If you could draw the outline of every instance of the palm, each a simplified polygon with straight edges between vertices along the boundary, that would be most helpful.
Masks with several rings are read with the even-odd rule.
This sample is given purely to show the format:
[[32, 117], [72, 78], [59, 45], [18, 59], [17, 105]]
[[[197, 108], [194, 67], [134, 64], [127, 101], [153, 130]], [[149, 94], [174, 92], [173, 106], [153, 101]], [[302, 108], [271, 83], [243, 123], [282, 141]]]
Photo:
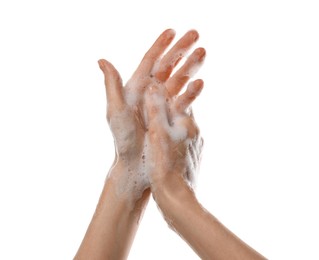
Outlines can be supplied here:
[[[132, 157], [140, 155], [143, 149], [143, 138], [146, 130], [146, 126], [142, 114], [142, 103], [138, 102], [134, 104], [129, 104], [128, 100], [125, 100], [125, 104], [121, 110], [109, 112], [113, 114], [108, 117], [108, 121], [114, 138], [117, 152], [117, 155], [121, 157]], [[125, 87], [124, 90], [128, 90]]]
[[[118, 158], [131, 163], [127, 166], [132, 168], [132, 163], [136, 175], [140, 175], [145, 173], [143, 169], [145, 157], [149, 156], [145, 152], [146, 139], [148, 126], [147, 116], [144, 114], [145, 108], [144, 96], [146, 91], [153, 86], [160, 86], [166, 93], [167, 99], [172, 100], [175, 98], [202, 62], [205, 55], [205, 50], [201, 48], [196, 49], [179, 69], [171, 76], [172, 71], [181, 59], [196, 41], [199, 34], [195, 31], [189, 31], [162, 57], [163, 53], [172, 41], [175, 33], [171, 30], [166, 30], [155, 42], [148, 52], [145, 55], [139, 66], [124, 88], [121, 78], [117, 70], [110, 63], [105, 60], [99, 60], [100, 69], [104, 72], [108, 107], [107, 112], [108, 121], [115, 140]], [[174, 109], [179, 112], [183, 113], [200, 92], [203, 82], [199, 80], [194, 82], [187, 90], [174, 101]], [[144, 182], [135, 178], [133, 182]]]

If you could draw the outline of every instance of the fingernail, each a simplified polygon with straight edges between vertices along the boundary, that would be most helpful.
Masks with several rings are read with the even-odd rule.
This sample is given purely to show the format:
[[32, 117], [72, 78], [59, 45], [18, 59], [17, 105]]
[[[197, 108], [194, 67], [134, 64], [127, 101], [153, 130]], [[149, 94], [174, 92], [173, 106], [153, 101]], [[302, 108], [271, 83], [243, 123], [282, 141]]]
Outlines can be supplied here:
[[204, 85], [204, 84], [203, 80], [199, 79], [195, 81], [196, 95], [197, 96], [202, 92]]
[[165, 33], [164, 38], [163, 40], [164, 44], [169, 44], [175, 36], [175, 31], [171, 29], [168, 29]]
[[195, 42], [199, 37], [199, 35], [197, 31], [196, 30], [193, 30], [189, 31], [190, 36], [192, 37]]
[[98, 63], [100, 67], [101, 68], [105, 68], [105, 60], [101, 59], [99, 61], [98, 59]]
[[206, 50], [205, 49], [201, 47], [201, 48], [196, 49], [196, 52], [199, 58], [199, 60], [200, 60], [204, 58], [206, 54]]

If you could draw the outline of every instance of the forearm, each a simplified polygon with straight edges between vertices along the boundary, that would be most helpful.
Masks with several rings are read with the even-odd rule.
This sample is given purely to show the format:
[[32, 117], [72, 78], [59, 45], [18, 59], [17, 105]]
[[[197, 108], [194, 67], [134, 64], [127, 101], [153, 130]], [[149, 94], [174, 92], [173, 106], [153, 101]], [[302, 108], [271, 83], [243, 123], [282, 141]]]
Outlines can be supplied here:
[[[90, 224], [80, 247], [74, 259], [126, 259], [137, 230], [139, 222], [148, 201], [149, 195], [149, 191], [145, 191], [142, 197], [137, 201], [133, 207], [129, 197], [126, 197], [118, 194], [117, 187], [112, 178], [106, 179], [106, 181], [96, 209]], [[122, 170], [115, 167], [111, 171], [115, 171]]]
[[162, 188], [156, 190], [155, 197], [159, 206], [163, 213], [166, 220], [173, 230], [177, 232], [193, 249], [202, 259], [266, 259], [242, 241], [224, 226], [212, 215], [199, 204], [193, 192], [186, 185], [175, 182], [174, 190]]

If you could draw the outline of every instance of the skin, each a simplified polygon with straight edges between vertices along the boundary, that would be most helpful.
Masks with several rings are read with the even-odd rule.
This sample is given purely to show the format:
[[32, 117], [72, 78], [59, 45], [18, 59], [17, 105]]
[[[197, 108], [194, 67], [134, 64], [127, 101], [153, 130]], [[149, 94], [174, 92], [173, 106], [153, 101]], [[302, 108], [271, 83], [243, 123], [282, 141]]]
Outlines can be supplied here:
[[[137, 69], [124, 87], [120, 75], [111, 63], [105, 60], [99, 60], [99, 66], [104, 74], [107, 100], [107, 119], [114, 138], [115, 150], [115, 159], [107, 178], [95, 212], [83, 240], [74, 259], [126, 259], [150, 195], [150, 182], [145, 174], [148, 166], [144, 166], [145, 161], [149, 161], [150, 156], [147, 147], [149, 141], [148, 134], [148, 123], [144, 116], [145, 106], [144, 96], [152, 85], [168, 82], [165, 94], [168, 98], [175, 96], [192, 75], [193, 70], [203, 62], [205, 50], [201, 48], [196, 49], [176, 73], [170, 76], [173, 69], [198, 39], [198, 33], [194, 30], [187, 32], [163, 57], [162, 55], [174, 38], [175, 32], [169, 29], [163, 32], [145, 55]], [[203, 84], [200, 79], [180, 97], [175, 100], [176, 108], [180, 109], [193, 101], [196, 95], [196, 91], [200, 92]]]
[[137, 69], [124, 87], [121, 78], [118, 72], [111, 63], [105, 60], [99, 60], [99, 66], [104, 74], [107, 100], [107, 120], [114, 137], [115, 151], [115, 159], [107, 177], [95, 212], [75, 259], [126, 259], [128, 255], [139, 224], [151, 193], [171, 228], [177, 232], [194, 250], [203, 259], [264, 259], [261, 255], [247, 245], [233, 234], [199, 204], [192, 188], [192, 182], [199, 167], [203, 142], [193, 116], [190, 106], [203, 89], [203, 81], [199, 79], [189, 83], [183, 94], [179, 94], [184, 86], [194, 75], [205, 59], [205, 49], [199, 47], [193, 51], [182, 66], [172, 75], [172, 71], [195, 43], [199, 36], [195, 30], [189, 31], [182, 37], [163, 55], [175, 36], [174, 31], [169, 29], [163, 32], [145, 55]]
[[[150, 151], [152, 151], [152, 159], [158, 162], [150, 171], [150, 178], [152, 194], [168, 225], [188, 243], [198, 255], [202, 259], [215, 259], [219, 260], [240, 259], [265, 259], [264, 257], [246, 244], [224, 226], [197, 201], [194, 191], [184, 177], [188, 175], [190, 171], [196, 171], [199, 163], [202, 146], [202, 140], [199, 135], [199, 131], [192, 115], [186, 111], [176, 110], [170, 114], [170, 119], [166, 107], [171, 105], [165, 101], [160, 86], [151, 88], [147, 97], [147, 109], [150, 120], [149, 125]], [[184, 128], [187, 134], [177, 139], [171, 134], [176, 128], [180, 131]]]

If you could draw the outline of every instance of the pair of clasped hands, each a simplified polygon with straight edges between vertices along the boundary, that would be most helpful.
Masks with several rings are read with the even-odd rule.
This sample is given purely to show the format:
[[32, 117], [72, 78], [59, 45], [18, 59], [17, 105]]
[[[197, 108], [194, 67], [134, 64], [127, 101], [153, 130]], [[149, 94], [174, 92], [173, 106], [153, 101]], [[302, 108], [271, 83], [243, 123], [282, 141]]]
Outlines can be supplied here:
[[[99, 61], [100, 68], [104, 72], [108, 104], [107, 117], [115, 142], [115, 146], [117, 150], [116, 167], [121, 167], [122, 176], [113, 176], [118, 180], [119, 190], [131, 198], [140, 198], [145, 189], [151, 187], [152, 191], [167, 185], [171, 186], [172, 178], [191, 181], [200, 160], [202, 140], [199, 136], [199, 131], [189, 108], [194, 99], [199, 95], [203, 87], [203, 80], [197, 80], [190, 82], [184, 94], [180, 94], [181, 91], [203, 61], [205, 56], [205, 50], [201, 48], [196, 49], [188, 58], [181, 68], [172, 75], [173, 70], [199, 37], [196, 31], [187, 32], [162, 58], [164, 52], [173, 40], [175, 34], [173, 30], [165, 30], [146, 54], [141, 63], [124, 88], [120, 76], [114, 67], [108, 62], [104, 60]], [[171, 179], [163, 185], [167, 179]]]
[[199, 38], [198, 32], [194, 30], [189, 31], [167, 50], [174, 39], [176, 33], [169, 28], [161, 34], [147, 52], [131, 78], [124, 87], [119, 73], [111, 63], [105, 60], [99, 60], [99, 65], [104, 74], [107, 100], [107, 119], [114, 138], [115, 148], [115, 160], [109, 172], [95, 212], [75, 259], [126, 259], [151, 193], [170, 227], [184, 239], [202, 259], [264, 259], [261, 255], [247, 245], [225, 227], [197, 201], [193, 188], [193, 181], [199, 167], [203, 142], [191, 110], [191, 104], [198, 96], [203, 88], [203, 81], [199, 79], [191, 79], [205, 59], [205, 48], [197, 48], [187, 57], [182, 65], [174, 71], [177, 65], [187, 54]]

